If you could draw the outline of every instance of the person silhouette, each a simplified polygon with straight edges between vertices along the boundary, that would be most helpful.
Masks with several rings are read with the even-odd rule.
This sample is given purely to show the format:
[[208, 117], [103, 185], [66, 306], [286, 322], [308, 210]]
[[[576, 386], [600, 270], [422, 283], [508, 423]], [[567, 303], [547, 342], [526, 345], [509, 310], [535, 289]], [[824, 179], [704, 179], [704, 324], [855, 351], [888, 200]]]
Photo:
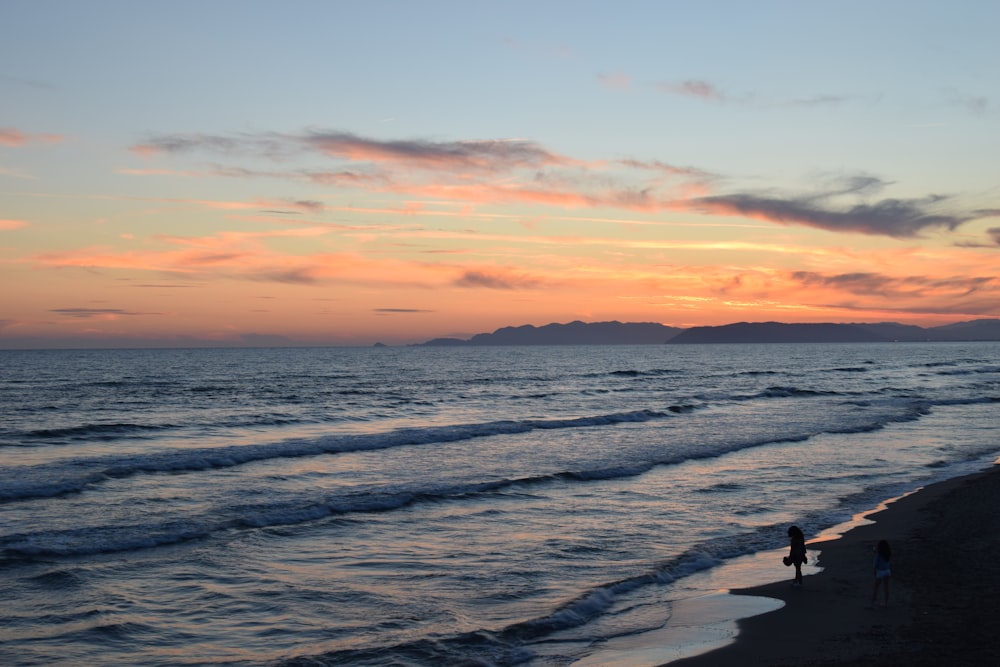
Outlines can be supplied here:
[[796, 526], [790, 526], [787, 532], [790, 539], [790, 548], [789, 555], [782, 560], [786, 566], [794, 565], [795, 569], [795, 576], [792, 584], [795, 588], [802, 586], [802, 578], [801, 565], [807, 562], [806, 548], [803, 531]]
[[889, 584], [891, 576], [891, 570], [890, 566], [891, 556], [891, 550], [887, 540], [880, 540], [875, 548], [875, 554], [873, 563], [874, 581], [872, 593], [871, 606], [874, 607], [876, 602], [878, 592], [880, 585], [883, 587], [883, 595], [884, 602], [883, 606], [887, 606], [889, 597]]

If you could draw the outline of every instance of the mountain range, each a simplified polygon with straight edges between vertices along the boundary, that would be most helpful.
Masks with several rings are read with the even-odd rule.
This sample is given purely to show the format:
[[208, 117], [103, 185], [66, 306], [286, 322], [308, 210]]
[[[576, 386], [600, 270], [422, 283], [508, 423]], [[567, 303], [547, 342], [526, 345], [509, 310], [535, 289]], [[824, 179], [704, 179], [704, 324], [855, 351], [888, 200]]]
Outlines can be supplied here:
[[554, 323], [538, 327], [531, 325], [500, 328], [491, 333], [479, 333], [468, 339], [450, 338], [436, 338], [421, 344], [428, 346], [547, 345], [604, 345], [792, 343], [883, 342], [1000, 341], [1000, 319], [979, 319], [928, 328], [896, 323], [791, 323], [768, 322], [756, 323], [743, 322], [718, 326], [703, 326], [688, 328], [671, 327], [657, 323], [622, 323], [617, 321], [593, 323], [576, 321], [564, 324]]

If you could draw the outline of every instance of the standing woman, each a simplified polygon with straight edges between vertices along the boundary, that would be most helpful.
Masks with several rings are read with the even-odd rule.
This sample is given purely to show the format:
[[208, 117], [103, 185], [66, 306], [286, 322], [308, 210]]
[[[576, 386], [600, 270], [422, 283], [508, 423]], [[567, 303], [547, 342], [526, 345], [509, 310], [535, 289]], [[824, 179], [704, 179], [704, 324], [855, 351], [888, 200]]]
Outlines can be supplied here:
[[878, 591], [880, 584], [883, 586], [884, 596], [884, 606], [888, 606], [889, 592], [889, 583], [891, 575], [890, 563], [891, 557], [891, 550], [887, 540], [880, 540], [877, 545], [873, 564], [874, 574], [874, 582], [872, 596], [871, 607], [875, 606]]
[[801, 565], [807, 562], [806, 547], [803, 533], [799, 527], [795, 526], [791, 526], [787, 533], [790, 539], [790, 551], [788, 556], [784, 559], [786, 565], [794, 565], [795, 569], [795, 577], [792, 585], [799, 588], [802, 584], [802, 578]]

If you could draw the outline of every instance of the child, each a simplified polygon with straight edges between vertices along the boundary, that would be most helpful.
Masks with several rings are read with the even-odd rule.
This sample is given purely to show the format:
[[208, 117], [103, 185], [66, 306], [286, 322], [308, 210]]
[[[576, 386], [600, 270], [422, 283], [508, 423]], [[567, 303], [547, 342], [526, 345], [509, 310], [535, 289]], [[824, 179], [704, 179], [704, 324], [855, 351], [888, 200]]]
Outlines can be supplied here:
[[871, 606], [875, 606], [878, 591], [880, 584], [883, 586], [884, 596], [884, 606], [888, 606], [889, 592], [889, 583], [891, 575], [890, 563], [891, 557], [891, 550], [887, 540], [880, 540], [876, 548], [873, 565], [874, 575], [874, 579]]
[[807, 562], [806, 549], [803, 533], [799, 527], [795, 526], [791, 526], [787, 533], [790, 539], [790, 551], [788, 556], [783, 559], [786, 566], [795, 564], [795, 577], [792, 585], [796, 588], [802, 586], [802, 580], [801, 565]]

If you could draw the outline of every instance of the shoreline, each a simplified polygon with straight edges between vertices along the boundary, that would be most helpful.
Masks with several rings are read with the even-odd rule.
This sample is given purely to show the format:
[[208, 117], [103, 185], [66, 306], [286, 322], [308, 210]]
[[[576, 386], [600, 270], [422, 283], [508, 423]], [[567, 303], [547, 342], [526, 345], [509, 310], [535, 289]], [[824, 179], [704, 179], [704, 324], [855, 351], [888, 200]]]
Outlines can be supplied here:
[[[1000, 540], [1000, 465], [995, 464], [982, 471], [932, 484], [886, 503], [885, 507], [860, 515], [870, 523], [852, 527], [841, 535], [809, 543], [810, 561], [817, 560], [823, 571], [806, 575], [803, 588], [791, 588], [790, 575], [780, 582], [729, 591], [734, 597], [755, 596], [779, 600], [785, 604], [779, 609], [738, 620], [736, 639], [717, 649], [665, 663], [671, 667], [790, 666], [827, 666], [855, 664], [886, 665], [1000, 664], [1000, 649], [994, 642], [1000, 631], [999, 604], [987, 593], [1000, 585], [1000, 565], [994, 564]], [[881, 539], [888, 539], [894, 553], [889, 605], [871, 607], [873, 547]]]

